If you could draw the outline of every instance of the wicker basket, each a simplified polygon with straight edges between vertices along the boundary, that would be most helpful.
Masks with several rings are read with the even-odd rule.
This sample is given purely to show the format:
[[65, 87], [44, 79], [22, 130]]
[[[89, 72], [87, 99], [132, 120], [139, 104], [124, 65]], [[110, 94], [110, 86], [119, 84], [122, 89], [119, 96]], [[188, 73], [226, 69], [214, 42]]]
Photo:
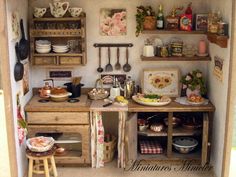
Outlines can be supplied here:
[[104, 142], [104, 153], [103, 160], [106, 164], [106, 162], [111, 162], [113, 160], [116, 149], [116, 137], [114, 136], [112, 136], [112, 141], [106, 142]]
[[[99, 80], [96, 80], [95, 87], [96, 88], [92, 90], [88, 93], [90, 99], [94, 100], [98, 100], [102, 99], [107, 98], [109, 94], [103, 87], [103, 83], [101, 79], [97, 79]], [[98, 85], [99, 83], [99, 87]], [[94, 91], [95, 90], [95, 93]]]

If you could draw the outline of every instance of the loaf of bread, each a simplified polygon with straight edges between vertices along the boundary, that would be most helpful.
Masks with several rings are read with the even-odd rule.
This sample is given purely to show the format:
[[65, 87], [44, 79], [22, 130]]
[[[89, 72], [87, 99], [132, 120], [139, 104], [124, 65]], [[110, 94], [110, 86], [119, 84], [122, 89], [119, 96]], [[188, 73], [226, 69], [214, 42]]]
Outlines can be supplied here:
[[59, 87], [55, 87], [57, 88], [53, 88], [51, 91], [51, 94], [54, 95], [63, 95], [67, 93], [67, 90], [63, 88]]

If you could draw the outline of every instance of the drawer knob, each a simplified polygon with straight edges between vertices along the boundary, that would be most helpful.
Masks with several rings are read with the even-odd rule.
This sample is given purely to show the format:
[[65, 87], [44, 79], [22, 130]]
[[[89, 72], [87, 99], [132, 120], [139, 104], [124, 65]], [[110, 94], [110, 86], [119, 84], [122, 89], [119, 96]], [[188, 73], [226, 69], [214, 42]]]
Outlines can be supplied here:
[[60, 120], [59, 119], [56, 115], [55, 120], [56, 121]]

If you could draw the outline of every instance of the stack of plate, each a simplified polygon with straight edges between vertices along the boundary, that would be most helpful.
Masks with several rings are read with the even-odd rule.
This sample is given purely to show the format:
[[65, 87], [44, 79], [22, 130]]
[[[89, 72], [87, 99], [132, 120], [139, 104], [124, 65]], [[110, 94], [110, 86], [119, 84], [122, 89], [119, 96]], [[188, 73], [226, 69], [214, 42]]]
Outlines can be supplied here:
[[69, 51], [69, 46], [67, 45], [52, 45], [53, 49], [54, 52], [57, 53], [65, 53]]
[[51, 51], [51, 42], [47, 40], [37, 40], [35, 43], [36, 47], [36, 51], [39, 53], [45, 53], [43, 54], [48, 53]]

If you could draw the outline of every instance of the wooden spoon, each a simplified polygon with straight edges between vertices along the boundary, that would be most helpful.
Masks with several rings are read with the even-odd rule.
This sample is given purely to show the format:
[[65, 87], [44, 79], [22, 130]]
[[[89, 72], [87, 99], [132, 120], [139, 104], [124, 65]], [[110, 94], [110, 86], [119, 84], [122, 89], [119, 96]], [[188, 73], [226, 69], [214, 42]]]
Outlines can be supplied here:
[[116, 70], [120, 70], [121, 66], [120, 62], [119, 64], [120, 52], [119, 47], [117, 47], [117, 63], [115, 64], [115, 68]]

